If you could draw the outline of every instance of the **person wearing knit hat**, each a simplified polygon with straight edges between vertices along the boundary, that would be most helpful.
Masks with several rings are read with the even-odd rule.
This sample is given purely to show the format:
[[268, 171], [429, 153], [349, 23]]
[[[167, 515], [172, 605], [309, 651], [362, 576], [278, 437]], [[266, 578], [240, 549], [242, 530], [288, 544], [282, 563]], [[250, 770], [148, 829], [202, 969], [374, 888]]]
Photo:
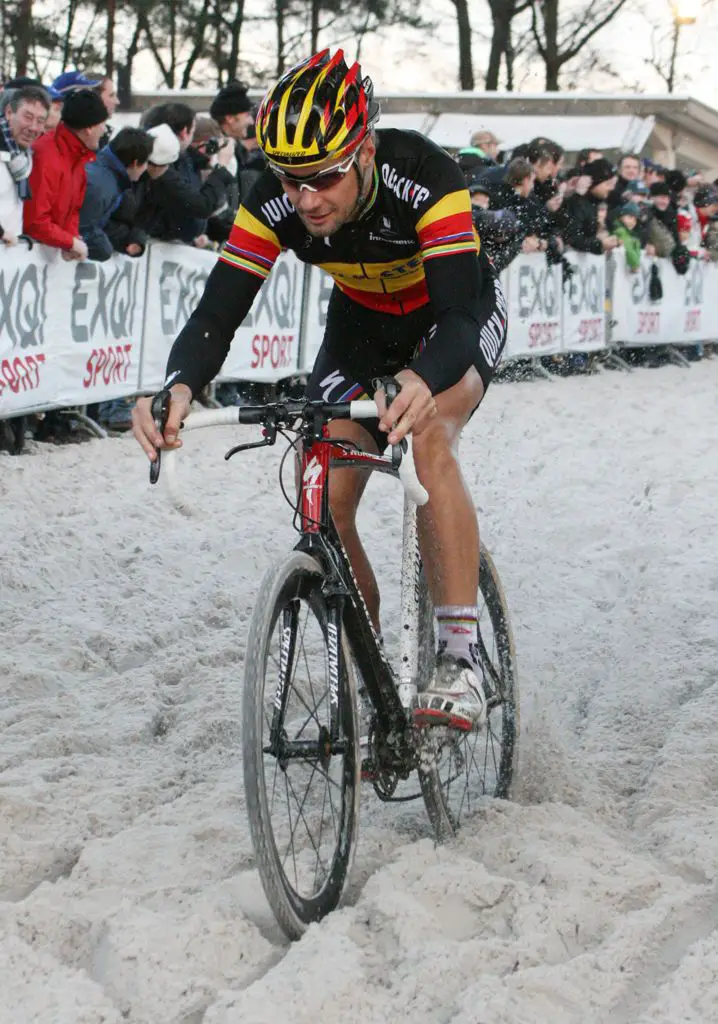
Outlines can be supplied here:
[[576, 193], [570, 197], [564, 205], [566, 227], [563, 233], [564, 241], [576, 250], [589, 252], [598, 255], [617, 247], [621, 243], [614, 233], [609, 234], [599, 221], [599, 209], [615, 189], [618, 179], [615, 169], [612, 163], [604, 158], [599, 158], [585, 164], [581, 169], [581, 175], [589, 183], [585, 195]]
[[168, 124], [163, 123], [147, 130], [148, 134], [153, 137], [153, 146], [149, 161], [151, 166], [158, 170], [163, 169], [158, 173], [152, 173], [153, 178], [159, 177], [168, 166], [176, 162], [180, 153], [180, 144], [176, 134]]
[[603, 157], [584, 164], [581, 173], [591, 179], [591, 189], [610, 181], [612, 182], [611, 188], [600, 198], [605, 199], [615, 186], [617, 181], [617, 173], [612, 163]]
[[240, 82], [232, 82], [220, 89], [210, 107], [210, 114], [225, 135], [238, 141], [243, 140], [246, 136], [248, 127], [254, 123], [253, 104], [248, 95], [246, 86]]
[[80, 233], [79, 218], [87, 186], [86, 165], [94, 159], [108, 116], [107, 110], [97, 94], [89, 89], [79, 89], [68, 94], [63, 101], [62, 118], [56, 128], [42, 136], [34, 146], [34, 165], [30, 180], [31, 196], [25, 206], [24, 231], [38, 242], [61, 249], [64, 259], [82, 260], [88, 257], [87, 246]]

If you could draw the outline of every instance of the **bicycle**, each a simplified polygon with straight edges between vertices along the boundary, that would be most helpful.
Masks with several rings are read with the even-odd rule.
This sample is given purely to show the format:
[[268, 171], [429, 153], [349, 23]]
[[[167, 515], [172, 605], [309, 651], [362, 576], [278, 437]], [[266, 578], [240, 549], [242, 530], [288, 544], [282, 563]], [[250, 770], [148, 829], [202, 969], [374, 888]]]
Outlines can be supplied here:
[[[239, 444], [226, 453], [225, 460], [242, 451], [275, 444], [279, 434], [290, 441], [279, 470], [281, 491], [294, 510], [294, 525], [301, 536], [292, 552], [269, 568], [260, 586], [248, 636], [242, 706], [244, 779], [250, 829], [264, 891], [278, 922], [290, 940], [338, 906], [350, 871], [357, 837], [361, 780], [370, 781], [379, 799], [388, 802], [422, 797], [438, 841], [454, 836], [464, 815], [485, 795], [508, 799], [518, 758], [519, 700], [512, 633], [502, 587], [491, 556], [482, 546], [479, 584], [480, 648], [488, 700], [486, 727], [468, 734], [438, 727], [414, 728], [411, 718], [412, 697], [428, 685], [434, 661], [433, 612], [418, 549], [415, 508], [429, 497], [416, 477], [409, 439], [383, 456], [360, 451], [353, 443], [327, 437], [326, 426], [332, 419], [377, 417], [376, 403], [365, 401], [339, 403], [287, 401], [256, 407], [233, 407], [190, 415], [183, 429], [229, 423], [262, 425], [263, 440]], [[330, 466], [355, 466], [399, 477], [404, 487], [399, 668], [395, 674], [374, 629], [329, 510], [327, 481]], [[281, 471], [290, 452], [297, 452], [300, 468], [298, 498], [291, 497], [284, 486]], [[357, 675], [369, 713], [365, 756], [361, 759]], [[397, 787], [417, 772], [419, 792], [398, 795]], [[172, 457], [169, 461], [170, 483], [177, 499]], [[286, 797], [286, 814], [280, 813], [280, 797]], [[152, 463], [151, 478], [158, 476], [158, 464]], [[483, 742], [483, 765], [476, 748]], [[313, 781], [321, 791], [309, 796]], [[491, 629], [491, 652], [485, 640]]]

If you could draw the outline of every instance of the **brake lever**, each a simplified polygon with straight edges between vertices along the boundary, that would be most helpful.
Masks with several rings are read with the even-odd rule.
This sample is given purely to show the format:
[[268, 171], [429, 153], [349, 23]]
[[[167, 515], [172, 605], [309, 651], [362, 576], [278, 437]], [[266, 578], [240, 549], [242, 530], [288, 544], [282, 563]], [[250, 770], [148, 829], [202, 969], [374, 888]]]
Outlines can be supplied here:
[[[151, 411], [155, 426], [158, 431], [163, 434], [168, 419], [171, 396], [170, 391], [166, 388], [154, 395], [151, 405]], [[160, 475], [161, 463], [161, 449], [155, 447], [156, 459], [150, 463], [149, 478], [150, 484], [153, 485], [157, 483]]]
[[[372, 382], [374, 387], [375, 391], [380, 389], [384, 391], [388, 409], [401, 390], [401, 386], [400, 382], [391, 376], [381, 378], [377, 378]], [[408, 443], [406, 439], [402, 439], [399, 444], [391, 446], [391, 454], [392, 468], [397, 470], [401, 464], [403, 454], [408, 450]], [[396, 425], [392, 423], [392, 429]]]
[[248, 450], [273, 445], [276, 441], [278, 427], [275, 422], [271, 422], [263, 428], [263, 441], [243, 443], [232, 448], [225, 454], [224, 459], [227, 461], [236, 454]]

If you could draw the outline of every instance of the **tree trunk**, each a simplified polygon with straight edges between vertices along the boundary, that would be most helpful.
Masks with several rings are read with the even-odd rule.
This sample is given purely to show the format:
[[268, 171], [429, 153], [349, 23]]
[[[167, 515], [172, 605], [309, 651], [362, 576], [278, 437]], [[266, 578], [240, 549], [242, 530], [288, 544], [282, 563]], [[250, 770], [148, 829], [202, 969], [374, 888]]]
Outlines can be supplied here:
[[32, 39], [32, 0], [20, 0], [18, 7], [18, 15], [15, 44], [16, 56], [16, 76], [24, 76], [28, 74], [28, 69], [30, 50]]
[[65, 70], [70, 62], [70, 56], [72, 35], [77, 7], [76, 0], [70, 0], [67, 10], [66, 27], [62, 47], [62, 69]]
[[546, 91], [559, 91], [559, 75], [562, 62], [560, 58], [558, 43], [558, 14], [559, 0], [544, 0], [541, 10], [544, 24], [545, 40], [545, 85]]
[[468, 0], [453, 0], [456, 9], [459, 43], [459, 86], [462, 91], [471, 91], [475, 88], [471, 47], [472, 39], [471, 27], [468, 8]]
[[120, 109], [130, 111], [132, 103], [132, 90], [131, 85], [133, 61], [139, 49], [139, 42], [142, 31], [139, 16], [136, 23], [133, 35], [126, 53], [124, 63], [117, 65], [117, 87]]
[[228, 80], [233, 80], [237, 78], [240, 43], [240, 36], [243, 23], [244, 11], [244, 0], [237, 0], [235, 16], [231, 26], [230, 49], [227, 65], [227, 72]]
[[278, 78], [282, 75], [284, 68], [285, 25], [285, 21], [287, 0], [276, 0], [275, 6], [276, 22], [277, 48], [277, 63], [276, 74]]
[[[485, 78], [485, 87], [487, 91], [494, 91], [498, 90], [501, 60], [510, 45], [511, 24], [515, 10], [515, 0], [490, 0], [490, 4], [493, 26], [489, 60]], [[508, 59], [507, 61], [507, 74], [508, 72]]]
[[311, 0], [311, 14], [310, 37], [310, 53], [315, 54], [318, 50], [319, 19], [320, 11], [320, 0]]
[[105, 72], [110, 79], [114, 76], [114, 43], [116, 16], [116, 0], [107, 0], [107, 36], [106, 49]]
[[169, 13], [170, 35], [169, 43], [170, 55], [170, 64], [166, 78], [168, 87], [172, 89], [175, 87], [176, 57], [176, 7], [175, 0], [169, 0]]
[[198, 17], [193, 34], [193, 46], [183, 71], [180, 88], [185, 89], [189, 87], [192, 71], [195, 64], [201, 55], [204, 47], [209, 12], [210, 0], [203, 0], [203, 5]]

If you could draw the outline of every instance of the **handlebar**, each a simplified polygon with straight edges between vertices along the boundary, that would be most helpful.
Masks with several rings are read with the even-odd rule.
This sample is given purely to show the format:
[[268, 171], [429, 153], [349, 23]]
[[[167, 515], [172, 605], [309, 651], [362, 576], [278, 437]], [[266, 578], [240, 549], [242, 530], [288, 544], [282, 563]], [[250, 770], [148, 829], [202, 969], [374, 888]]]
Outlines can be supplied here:
[[[378, 418], [377, 404], [369, 399], [342, 403], [295, 401], [279, 402], [264, 406], [229, 407], [192, 413], [183, 423], [183, 431], [212, 426], [242, 424], [292, 428], [300, 420], [307, 425], [317, 418], [325, 422], [332, 419], [350, 419], [355, 421]], [[406, 445], [395, 446], [401, 450], [385, 457], [387, 464], [398, 465], [398, 476], [407, 497], [417, 505], [424, 505], [429, 499], [428, 493], [418, 479], [414, 462], [411, 435], [405, 439]], [[188, 507], [177, 482], [176, 471], [176, 452], [171, 449], [163, 450], [163, 468], [170, 494], [175, 505], [181, 510], [187, 511]]]

